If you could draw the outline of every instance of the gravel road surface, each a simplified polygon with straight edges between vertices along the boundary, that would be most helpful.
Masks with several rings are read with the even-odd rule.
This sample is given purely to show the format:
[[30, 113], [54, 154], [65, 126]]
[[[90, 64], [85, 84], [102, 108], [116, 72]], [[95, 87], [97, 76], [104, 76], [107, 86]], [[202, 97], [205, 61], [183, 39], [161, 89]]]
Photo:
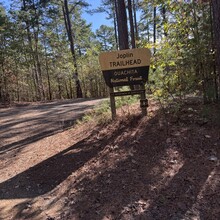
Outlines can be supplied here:
[[34, 142], [58, 132], [62, 131], [72, 126], [76, 120], [80, 118], [87, 111], [91, 109], [102, 101], [101, 99], [95, 99], [91, 100], [85, 99], [78, 99], [76, 100], [72, 100], [58, 101], [47, 103], [42, 103], [30, 105], [31, 104], [14, 106], [10, 108], [0, 108], [0, 155], [15, 149]]

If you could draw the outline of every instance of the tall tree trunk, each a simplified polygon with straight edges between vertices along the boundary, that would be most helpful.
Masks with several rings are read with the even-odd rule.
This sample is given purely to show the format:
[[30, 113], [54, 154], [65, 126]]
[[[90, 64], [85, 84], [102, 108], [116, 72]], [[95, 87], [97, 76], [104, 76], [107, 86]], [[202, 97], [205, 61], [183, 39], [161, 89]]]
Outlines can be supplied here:
[[215, 53], [216, 69], [218, 77], [218, 99], [220, 102], [220, 1], [218, 0], [212, 0], [213, 16], [213, 24], [214, 30], [215, 48], [216, 49]]
[[76, 56], [74, 44], [73, 34], [72, 30], [72, 26], [71, 24], [69, 11], [68, 4], [68, 0], [64, 0], [63, 13], [67, 33], [70, 45], [70, 48], [73, 60], [74, 68], [74, 73], [73, 77], [76, 81], [76, 92], [77, 98], [82, 98], [82, 91], [80, 81], [78, 77], [78, 70]]
[[131, 38], [131, 42], [132, 48], [135, 48], [136, 47], [135, 42], [135, 37], [134, 26], [134, 22], [132, 9], [132, 5], [131, 0], [128, 0], [128, 6], [129, 18], [130, 28]]
[[35, 15], [35, 19], [36, 31], [35, 28], [33, 28], [35, 44], [35, 55], [37, 70], [38, 75], [39, 79], [39, 84], [41, 96], [41, 100], [43, 98], [45, 101], [45, 94], [43, 82], [42, 73], [41, 65], [39, 55], [38, 49], [39, 33], [40, 29], [39, 18], [39, 12], [37, 10], [37, 6], [36, 8], [35, 3], [33, 0], [33, 6]]
[[70, 94], [68, 88], [67, 81], [65, 79], [65, 83], [64, 81], [65, 85], [66, 93], [67, 99], [70, 99]]
[[44, 40], [44, 46], [45, 54], [46, 68], [47, 80], [48, 86], [49, 100], [52, 100], [52, 95], [51, 86], [50, 77], [49, 70], [48, 59], [46, 46], [46, 42]]
[[118, 30], [119, 44], [119, 49], [121, 50], [125, 49], [129, 49], [128, 36], [128, 30], [127, 19], [126, 10], [125, 1], [123, 0], [117, 0], [117, 11], [116, 9], [117, 17]]
[[138, 1], [132, 0], [133, 8], [134, 23], [135, 35], [135, 39], [138, 40], [139, 40], [138, 23], [137, 25], [137, 5], [136, 7], [137, 2]]
[[[116, 46], [116, 50], [118, 50], [119, 49], [118, 42], [117, 25], [117, 13], [116, 13], [113, 14], [114, 18], [114, 31]], [[117, 12], [117, 4], [116, 0], [114, 0], [113, 4], [113, 8], [115, 12]]]
[[[36, 54], [33, 48], [33, 44], [31, 34], [30, 27], [30, 23], [28, 19], [25, 19], [26, 28], [25, 26], [25, 28], [27, 32], [27, 36], [30, 50], [31, 51], [31, 55], [30, 56], [33, 61], [33, 64], [32, 69], [34, 69], [33, 74], [33, 80], [35, 89], [36, 97], [37, 100], [41, 100], [41, 93], [39, 80], [39, 76], [38, 74], [36, 62], [35, 55]], [[23, 9], [26, 13], [27, 11], [27, 9], [26, 0], [23, 0]]]

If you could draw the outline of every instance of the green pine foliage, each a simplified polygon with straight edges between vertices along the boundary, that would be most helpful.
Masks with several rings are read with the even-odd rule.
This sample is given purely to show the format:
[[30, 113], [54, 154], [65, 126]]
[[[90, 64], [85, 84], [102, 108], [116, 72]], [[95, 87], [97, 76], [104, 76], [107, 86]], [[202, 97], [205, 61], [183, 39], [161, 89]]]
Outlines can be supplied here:
[[[205, 102], [214, 102], [219, 96], [219, 77], [215, 63], [216, 56], [215, 47], [212, 4], [208, 1], [204, 2], [194, 0], [190, 1], [186, 0], [181, 1], [167, 0], [132, 0], [137, 17], [137, 30], [135, 30], [136, 42], [137, 47], [149, 47], [153, 53], [150, 71], [148, 87], [150, 93], [163, 98], [183, 98], [188, 94], [202, 95]], [[76, 80], [73, 76], [75, 69], [70, 50], [63, 11], [64, 1], [52, 1], [14, 0], [10, 10], [6, 10], [1, 4], [0, 7], [0, 102], [31, 101], [76, 98]], [[107, 26], [103, 23], [98, 30], [92, 30], [91, 23], [83, 19], [83, 11], [89, 10], [89, 1], [68, 1], [68, 3], [74, 41], [78, 75], [84, 97], [108, 97], [108, 90], [103, 79], [98, 60], [99, 54], [103, 51], [109, 51], [118, 49], [117, 26], [114, 1], [106, 0], [95, 10], [89, 13], [106, 13], [106, 17], [112, 21], [112, 26]]]

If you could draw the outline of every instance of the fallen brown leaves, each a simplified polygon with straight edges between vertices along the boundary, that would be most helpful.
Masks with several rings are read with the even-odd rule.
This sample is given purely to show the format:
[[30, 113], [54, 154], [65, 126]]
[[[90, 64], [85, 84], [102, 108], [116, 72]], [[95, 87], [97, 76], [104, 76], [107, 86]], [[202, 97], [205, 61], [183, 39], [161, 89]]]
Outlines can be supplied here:
[[[0, 213], [4, 214], [5, 219], [83, 219], [95, 219], [99, 220], [108, 219], [144, 219], [148, 220], [201, 219], [217, 220], [220, 214], [220, 172], [219, 168], [220, 150], [220, 127], [214, 119], [219, 116], [214, 114], [210, 117], [202, 114], [203, 105], [199, 102], [186, 102], [179, 110], [174, 112], [172, 108], [166, 109], [166, 116], [162, 113], [156, 102], [150, 101], [149, 117], [142, 118], [137, 106], [130, 108], [128, 114], [124, 109], [116, 120], [104, 126], [94, 124], [94, 122], [90, 122], [39, 141], [33, 146], [29, 146], [32, 150], [32, 159], [24, 165], [17, 163], [30, 154], [31, 149], [25, 151], [17, 156], [13, 166], [9, 165], [11, 174], [10, 179], [0, 183], [1, 195], [1, 208]], [[42, 153], [42, 147], [46, 147], [47, 152]], [[4, 209], [8, 211], [8, 215]]]

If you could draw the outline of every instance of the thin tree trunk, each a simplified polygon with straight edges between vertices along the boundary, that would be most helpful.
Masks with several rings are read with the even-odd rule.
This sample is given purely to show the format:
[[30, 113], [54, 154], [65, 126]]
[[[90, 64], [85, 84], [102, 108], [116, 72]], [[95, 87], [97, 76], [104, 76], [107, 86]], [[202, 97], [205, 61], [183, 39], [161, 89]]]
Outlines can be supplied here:
[[66, 80], [65, 80], [64, 84], [65, 82], [65, 87], [66, 91], [67, 99], [70, 99], [70, 94], [68, 88], [68, 86]]
[[116, 46], [116, 50], [118, 50], [119, 49], [118, 42], [117, 25], [117, 7], [116, 0], [114, 0], [113, 6], [114, 10], [116, 13], [114, 13], [113, 17], [114, 15], [114, 31]]
[[128, 6], [129, 18], [130, 28], [131, 38], [131, 42], [132, 48], [135, 48], [136, 47], [135, 42], [135, 37], [134, 26], [134, 22], [132, 10], [132, 5], [131, 0], [128, 0]]
[[43, 98], [45, 101], [45, 94], [43, 82], [42, 76], [42, 72], [41, 65], [39, 57], [38, 49], [39, 33], [40, 29], [39, 22], [39, 13], [37, 11], [37, 6], [36, 8], [35, 4], [33, 0], [33, 6], [35, 14], [35, 19], [37, 30], [33, 30], [34, 32], [35, 48], [35, 55], [37, 70], [38, 75], [39, 79], [39, 84], [41, 96], [41, 100]]
[[49, 68], [48, 63], [48, 59], [46, 47], [46, 43], [44, 42], [45, 55], [46, 67], [47, 80], [48, 86], [49, 100], [52, 100], [51, 83], [50, 80]]
[[[36, 98], [41, 100], [41, 93], [39, 83], [39, 76], [37, 70], [36, 62], [34, 54], [35, 54], [33, 47], [33, 44], [31, 36], [30, 26], [30, 22], [27, 20], [25, 20], [27, 35], [29, 46], [31, 53], [31, 58], [33, 61], [33, 69], [34, 67], [33, 76], [33, 80], [35, 88]], [[23, 0], [23, 10], [26, 12], [27, 11], [26, 0]]]
[[72, 32], [72, 27], [70, 19], [68, 4], [68, 0], [64, 0], [63, 14], [66, 27], [66, 29], [70, 45], [70, 48], [73, 60], [74, 68], [74, 77], [76, 81], [76, 90], [77, 98], [82, 98], [82, 91], [79, 78], [78, 77], [78, 70], [76, 57], [74, 45], [73, 33]]
[[133, 11], [134, 23], [135, 35], [135, 39], [138, 40], [139, 40], [138, 23], [137, 25], [137, 5], [136, 7], [137, 1], [134, 0], [132, 1], [133, 5]]

